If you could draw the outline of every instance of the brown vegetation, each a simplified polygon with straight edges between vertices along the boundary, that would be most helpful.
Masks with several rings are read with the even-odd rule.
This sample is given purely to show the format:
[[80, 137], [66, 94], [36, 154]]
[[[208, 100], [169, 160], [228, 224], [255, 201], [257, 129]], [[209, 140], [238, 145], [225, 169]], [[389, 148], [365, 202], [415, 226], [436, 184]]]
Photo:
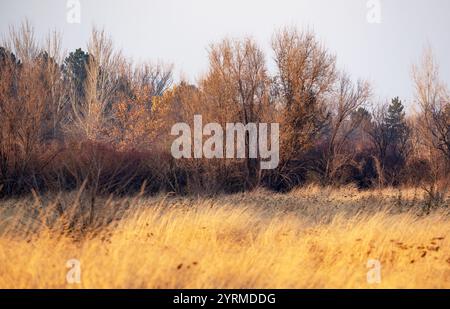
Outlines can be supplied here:
[[[271, 42], [276, 70], [272, 75], [267, 69], [267, 56], [252, 38], [225, 39], [209, 47], [209, 70], [194, 85], [184, 81], [173, 83], [171, 66], [160, 63], [135, 64], [123, 57], [103, 31], [93, 30], [86, 52], [80, 48], [63, 56], [58, 35], [53, 33], [43, 45], [39, 45], [28, 22], [19, 29], [11, 28], [10, 36], [0, 47], [0, 222], [0, 287], [70, 287], [64, 279], [67, 259], [78, 258], [82, 263], [82, 282], [74, 287], [181, 288], [244, 288], [369, 287], [366, 278], [367, 259], [378, 259], [383, 265], [382, 283], [376, 287], [449, 287], [449, 233], [450, 105], [448, 88], [440, 81], [437, 66], [429, 50], [425, 53], [423, 63], [413, 69], [417, 111], [408, 113], [398, 97], [387, 103], [374, 102], [370, 85], [364, 80], [355, 81], [336, 67], [336, 57], [321, 44], [313, 33], [287, 28], [275, 33]], [[261, 158], [217, 159], [175, 159], [171, 154], [171, 127], [178, 122], [192, 123], [195, 114], [201, 114], [204, 122], [280, 123], [280, 162], [275, 170], [260, 170]], [[246, 147], [251, 142], [246, 134]]]
[[[213, 193], [249, 190], [259, 186], [278, 191], [286, 191], [308, 183], [337, 186], [354, 183], [360, 188], [409, 185], [422, 186], [428, 190], [432, 199], [438, 198], [448, 189], [450, 114], [448, 89], [439, 79], [437, 67], [430, 52], [425, 53], [423, 64], [414, 69], [413, 80], [416, 87], [418, 112], [406, 114], [402, 103], [397, 97], [389, 104], [378, 104], [372, 100], [370, 85], [364, 80], [353, 83], [350, 77], [336, 68], [336, 58], [318, 41], [313, 33], [287, 28], [275, 33], [272, 42], [276, 71], [272, 76], [266, 69], [266, 56], [253, 39], [226, 39], [209, 47], [209, 71], [194, 85], [185, 82], [173, 83], [171, 66], [160, 64], [133, 64], [114, 49], [112, 41], [103, 31], [93, 30], [86, 52], [79, 49], [66, 56], [61, 54], [58, 35], [54, 34], [41, 46], [35, 40], [32, 27], [25, 22], [19, 30], [12, 29], [0, 52], [0, 174], [1, 196], [7, 196], [35, 192], [70, 190], [84, 185], [97, 194], [123, 194], [137, 192], [145, 182], [147, 192], [168, 191], [179, 193]], [[201, 114], [205, 122], [216, 122], [222, 125], [227, 122], [280, 122], [280, 164], [276, 170], [259, 170], [260, 159], [199, 159], [174, 160], [170, 153], [170, 127], [177, 122], [192, 122], [194, 114]]]

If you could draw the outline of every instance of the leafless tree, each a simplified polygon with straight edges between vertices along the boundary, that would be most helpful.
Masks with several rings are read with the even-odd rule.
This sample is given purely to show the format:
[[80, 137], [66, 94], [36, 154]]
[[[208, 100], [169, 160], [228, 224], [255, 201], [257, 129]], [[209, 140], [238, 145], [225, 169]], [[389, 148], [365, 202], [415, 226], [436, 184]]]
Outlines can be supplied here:
[[84, 87], [85, 93], [84, 99], [80, 102], [72, 99], [73, 123], [78, 133], [82, 133], [88, 140], [96, 140], [102, 137], [105, 129], [105, 125], [108, 121], [108, 117], [107, 112], [111, 107], [115, 98], [119, 83], [119, 69], [123, 67], [124, 60], [120, 52], [114, 50], [112, 41], [105, 33], [94, 28], [88, 46], [89, 57], [86, 67], [87, 76]]
[[359, 121], [351, 121], [350, 116], [360, 107], [367, 103], [370, 96], [370, 87], [367, 81], [359, 80], [355, 87], [346, 74], [342, 74], [339, 78], [335, 92], [331, 98], [331, 118], [329, 126], [329, 136], [324, 156], [325, 158], [324, 179], [326, 183], [331, 182], [342, 167], [350, 163], [356, 152], [345, 148], [351, 135], [359, 125]]
[[19, 28], [11, 26], [9, 30], [9, 35], [4, 41], [2, 45], [12, 52], [19, 58], [22, 63], [29, 62], [33, 61], [39, 54], [40, 50], [38, 43], [36, 39], [34, 29], [29, 20], [24, 20], [21, 24]]
[[278, 170], [284, 181], [291, 182], [291, 178], [298, 178], [297, 175], [303, 173], [305, 166], [305, 161], [302, 155], [312, 147], [325, 127], [328, 120], [328, 114], [326, 104], [326, 97], [332, 92], [336, 77], [335, 57], [328, 52], [317, 40], [312, 32], [299, 32], [295, 29], [285, 28], [275, 34], [272, 40], [272, 46], [275, 56], [275, 61], [277, 68], [277, 75], [275, 80], [281, 115], [282, 128], [281, 149], [281, 165]]
[[431, 173], [432, 177], [430, 186], [426, 189], [430, 197], [430, 201], [440, 201], [450, 185], [449, 168], [450, 170], [450, 94], [446, 85], [440, 80], [439, 73], [439, 68], [434, 58], [431, 48], [429, 46], [423, 53], [422, 61], [419, 66], [413, 66], [413, 77], [416, 93], [416, 100], [420, 108], [420, 112], [417, 118], [417, 127], [421, 141], [426, 148], [431, 168]]
[[[226, 39], [219, 43], [211, 46], [209, 57], [210, 61], [210, 70], [206, 78], [203, 83], [203, 89], [205, 89], [208, 97], [210, 98], [214, 97], [212, 102], [216, 102], [218, 109], [228, 117], [230, 116], [234, 122], [240, 122], [246, 125], [249, 123], [259, 123], [263, 109], [267, 102], [268, 80], [265, 62], [265, 58], [263, 53], [254, 40], [247, 38], [242, 40], [236, 40]], [[249, 136], [247, 131], [245, 138], [247, 177], [247, 185], [251, 187], [256, 186], [259, 180], [258, 167], [259, 160], [250, 158], [249, 153]]]
[[147, 86], [150, 90], [150, 97], [162, 96], [165, 91], [172, 86], [173, 82], [173, 66], [159, 62], [155, 64], [151, 63], [143, 63], [136, 67], [131, 78], [135, 83], [135, 87], [145, 87]]
[[413, 77], [416, 93], [416, 99], [421, 111], [421, 116], [419, 120], [419, 128], [423, 137], [423, 142], [441, 152], [449, 163], [450, 159], [450, 94], [448, 88], [441, 81], [439, 75], [439, 69], [434, 59], [431, 47], [425, 50], [421, 64], [413, 67]]

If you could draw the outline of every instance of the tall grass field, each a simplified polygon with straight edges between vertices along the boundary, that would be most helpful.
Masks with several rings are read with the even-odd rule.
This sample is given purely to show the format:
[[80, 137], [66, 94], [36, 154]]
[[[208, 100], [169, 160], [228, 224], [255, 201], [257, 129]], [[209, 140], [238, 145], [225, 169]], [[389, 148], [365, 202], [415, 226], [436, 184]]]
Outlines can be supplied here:
[[[94, 203], [83, 191], [45, 196], [35, 196], [2, 202], [0, 230], [0, 288], [450, 288], [450, 221], [448, 197], [438, 210], [424, 214], [425, 195], [418, 189], [385, 189], [360, 192], [352, 188], [333, 189], [311, 186], [285, 194], [275, 194], [261, 190], [228, 196], [203, 197], [179, 197], [168, 194], [148, 197], [97, 199]], [[79, 261], [79, 278], [74, 282], [69, 279], [72, 266], [70, 260]], [[379, 279], [373, 283], [370, 279], [373, 266], [370, 261], [378, 261]]]

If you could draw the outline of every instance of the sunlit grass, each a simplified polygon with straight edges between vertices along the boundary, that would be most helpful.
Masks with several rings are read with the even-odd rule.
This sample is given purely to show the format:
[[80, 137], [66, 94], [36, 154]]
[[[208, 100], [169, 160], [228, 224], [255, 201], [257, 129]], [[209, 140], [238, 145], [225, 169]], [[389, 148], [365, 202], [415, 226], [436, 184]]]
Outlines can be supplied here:
[[[450, 221], [448, 213], [442, 210], [426, 216], [420, 214], [416, 205], [405, 211], [398, 211], [398, 190], [373, 191], [361, 194], [351, 188], [339, 191], [315, 188], [307, 188], [285, 195], [269, 193], [264, 191], [213, 198], [178, 198], [160, 197], [115, 201], [132, 205], [120, 219], [98, 229], [87, 231], [85, 235], [75, 235], [61, 226], [57, 228], [42, 221], [33, 231], [24, 232], [23, 228], [27, 223], [17, 224], [19, 215], [18, 206], [25, 207], [33, 201], [19, 200], [3, 207], [2, 235], [0, 239], [0, 288], [367, 288], [450, 288]], [[81, 284], [66, 283], [66, 261], [73, 257], [81, 262]], [[375, 259], [381, 262], [381, 284], [367, 283], [367, 259]], [[410, 189], [402, 194], [406, 206], [415, 196]], [[105, 206], [99, 212], [105, 212], [106, 207], [118, 207], [109, 202], [101, 201]], [[41, 203], [48, 206], [44, 196]]]

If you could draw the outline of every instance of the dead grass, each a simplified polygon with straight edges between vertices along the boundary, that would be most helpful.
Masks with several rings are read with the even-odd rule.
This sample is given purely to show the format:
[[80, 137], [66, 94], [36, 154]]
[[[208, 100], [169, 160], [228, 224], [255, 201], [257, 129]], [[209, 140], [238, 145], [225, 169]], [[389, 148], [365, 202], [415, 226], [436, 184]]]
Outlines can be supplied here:
[[[425, 216], [420, 211], [422, 193], [413, 189], [397, 190], [391, 189], [363, 192], [350, 188], [338, 190], [309, 187], [287, 194], [275, 194], [260, 190], [251, 193], [211, 198], [183, 198], [164, 196], [149, 198], [97, 200], [96, 214], [97, 229], [68, 231], [70, 217], [62, 219], [55, 215], [56, 204], [66, 212], [75, 210], [68, 205], [81, 198], [75, 193], [59, 197], [60, 202], [55, 203], [56, 196], [42, 197], [3, 202], [0, 225], [0, 288], [428, 288], [450, 288], [450, 219], [447, 207]], [[81, 261], [81, 284], [66, 283], [66, 261], [73, 258]], [[381, 263], [381, 284], [367, 284], [367, 259], [378, 259]], [[30, 209], [41, 209], [40, 214], [30, 215]], [[124, 210], [118, 213], [107, 209], [114, 207]], [[42, 213], [48, 213], [45, 220]], [[28, 228], [33, 221], [33, 229]]]

